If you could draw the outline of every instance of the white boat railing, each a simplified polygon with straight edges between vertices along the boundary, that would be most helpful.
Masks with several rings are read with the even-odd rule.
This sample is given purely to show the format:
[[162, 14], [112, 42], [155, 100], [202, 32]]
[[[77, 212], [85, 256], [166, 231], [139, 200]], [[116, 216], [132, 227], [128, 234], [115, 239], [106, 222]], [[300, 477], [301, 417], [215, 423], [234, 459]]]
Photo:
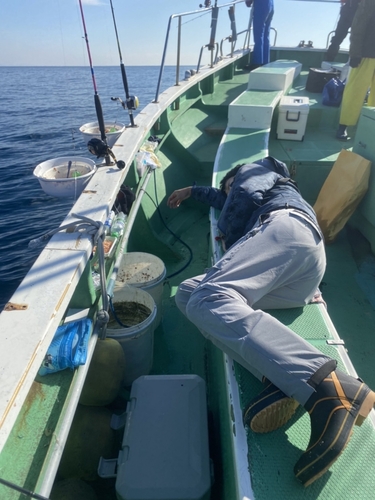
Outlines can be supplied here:
[[[237, 0], [219, 6], [202, 8], [201, 9], [178, 14], [172, 14], [169, 19], [166, 34], [162, 58], [156, 92], [154, 102], [158, 102], [161, 83], [164, 70], [171, 28], [173, 19], [178, 18], [177, 50], [176, 69], [176, 85], [179, 85], [179, 76], [181, 61], [181, 45], [182, 23], [182, 18], [185, 17], [212, 11], [213, 15], [211, 29], [211, 34], [210, 43], [202, 47], [197, 68], [197, 72], [199, 71], [202, 53], [204, 48], [208, 48], [211, 53], [211, 68], [217, 62], [218, 58], [217, 57], [218, 49], [217, 47], [215, 59], [213, 56], [213, 51], [216, 45], [215, 38], [216, 27], [218, 17], [214, 18], [215, 9], [219, 10], [225, 7], [233, 7], [235, 4], [244, 3], [244, 0]], [[247, 29], [237, 34], [246, 34], [245, 40], [248, 48], [250, 37], [250, 21]], [[232, 25], [232, 36], [227, 38], [233, 38], [233, 34], [234, 30]], [[232, 47], [232, 54], [233, 56], [234, 47]], [[248, 10], [251, 14], [252, 9]], [[234, 23], [235, 27], [235, 20], [231, 25]]]

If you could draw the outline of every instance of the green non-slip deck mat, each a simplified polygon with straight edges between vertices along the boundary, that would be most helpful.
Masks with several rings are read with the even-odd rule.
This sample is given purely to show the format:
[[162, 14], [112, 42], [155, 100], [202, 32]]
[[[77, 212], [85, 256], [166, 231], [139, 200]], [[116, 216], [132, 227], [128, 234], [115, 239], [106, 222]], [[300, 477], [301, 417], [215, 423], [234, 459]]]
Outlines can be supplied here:
[[[43, 464], [48, 452], [50, 444], [56, 442], [56, 430], [61, 412], [73, 378], [78, 372], [66, 370], [43, 377], [38, 376], [34, 382], [1, 454], [0, 467], [0, 477], [30, 491], [34, 491], [38, 477], [39, 471]], [[0, 500], [13, 500], [26, 499], [26, 496], [13, 489], [0, 484]], [[13, 467], [16, 462], [17, 467]]]
[[[274, 499], [303, 500], [335, 500], [343, 498], [359, 500], [375, 499], [375, 430], [369, 418], [359, 427], [355, 427], [349, 444], [345, 451], [324, 475], [307, 488], [303, 487], [294, 476], [293, 467], [307, 446], [310, 438], [310, 420], [306, 411], [300, 406], [294, 416], [285, 426], [273, 432], [265, 434], [257, 434], [248, 429], [248, 457], [251, 480], [255, 500]], [[273, 311], [272, 314], [326, 354], [338, 360], [338, 367], [344, 369], [336, 348], [326, 343], [325, 339], [330, 337], [329, 331], [325, 331], [324, 321], [317, 305], [310, 305], [303, 308], [279, 311]], [[263, 385], [246, 370], [236, 363], [236, 376], [239, 383], [241, 404], [244, 409], [252, 398], [261, 392]]]

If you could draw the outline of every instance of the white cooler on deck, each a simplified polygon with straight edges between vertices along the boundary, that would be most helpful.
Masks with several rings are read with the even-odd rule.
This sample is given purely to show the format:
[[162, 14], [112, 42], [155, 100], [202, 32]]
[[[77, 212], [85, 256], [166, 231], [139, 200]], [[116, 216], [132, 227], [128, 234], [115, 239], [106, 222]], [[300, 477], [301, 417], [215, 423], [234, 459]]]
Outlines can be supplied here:
[[277, 130], [277, 139], [291, 140], [298, 141], [302, 141], [304, 137], [306, 128], [307, 119], [309, 111], [309, 97], [301, 97], [285, 96], [281, 98], [278, 110], [279, 112]]
[[133, 383], [129, 402], [126, 411], [126, 421], [122, 447], [117, 462], [116, 494], [119, 500], [210, 500], [211, 483], [205, 381], [196, 375], [152, 375], [140, 377]]

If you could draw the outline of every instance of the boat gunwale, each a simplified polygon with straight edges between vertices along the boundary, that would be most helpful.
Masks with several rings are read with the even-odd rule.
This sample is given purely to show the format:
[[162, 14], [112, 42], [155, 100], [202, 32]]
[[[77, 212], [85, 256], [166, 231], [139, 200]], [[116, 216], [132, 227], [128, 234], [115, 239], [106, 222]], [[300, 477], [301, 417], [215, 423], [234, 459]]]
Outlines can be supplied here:
[[[3, 332], [12, 332], [16, 325], [17, 337], [30, 339], [30, 332], [38, 332], [27, 351], [19, 349], [19, 345], [15, 348], [10, 334], [7, 346], [0, 351], [0, 365], [4, 374], [7, 374], [0, 389], [0, 452], [2, 451], [30, 390], [55, 331], [63, 319], [73, 293], [74, 284], [78, 282], [91, 255], [92, 245], [90, 237], [82, 237], [82, 233], [58, 233], [52, 237], [9, 301], [13, 303], [28, 304], [26, 321], [25, 310], [0, 312], [0, 327]], [[115, 200], [117, 193], [124, 181], [132, 164], [136, 153], [147, 137], [152, 126], [166, 109], [179, 97], [199, 82], [248, 55], [249, 49], [236, 50], [233, 56], [222, 58], [214, 67], [206, 66], [190, 79], [182, 81], [179, 86], [174, 86], [161, 93], [159, 103], [149, 103], [136, 117], [136, 127], [126, 129], [118, 139], [113, 149], [117, 159], [125, 161], [126, 167], [120, 171], [115, 167], [98, 165], [98, 170], [74, 205], [61, 225], [69, 224], [76, 220], [74, 213], [82, 214], [94, 220], [104, 221]], [[46, 294], [45, 286], [37, 270], [40, 263], [45, 256], [64, 251], [76, 265], [69, 278], [59, 285], [60, 291]], [[39, 307], [47, 298], [58, 295], [59, 299], [45, 308]], [[62, 259], [60, 254], [54, 263], [56, 272]], [[85, 374], [90, 364], [86, 364], [78, 369]], [[52, 275], [54, 270], [52, 266], [48, 271]]]

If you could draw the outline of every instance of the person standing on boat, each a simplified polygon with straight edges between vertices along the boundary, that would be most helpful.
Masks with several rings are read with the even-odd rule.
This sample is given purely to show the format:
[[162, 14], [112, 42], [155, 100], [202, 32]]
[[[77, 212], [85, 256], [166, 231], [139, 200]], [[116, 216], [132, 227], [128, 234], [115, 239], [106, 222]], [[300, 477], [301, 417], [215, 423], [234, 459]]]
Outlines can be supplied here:
[[178, 307], [205, 337], [260, 379], [266, 378], [266, 386], [262, 393], [249, 403], [244, 413], [244, 422], [255, 432], [269, 432], [278, 428], [290, 419], [299, 403], [311, 414], [311, 441], [294, 468], [296, 477], [306, 486], [310, 484], [327, 470], [345, 448], [355, 424], [360, 424], [375, 404], [375, 394], [362, 381], [336, 369], [336, 361], [314, 347], [264, 310], [304, 306], [312, 300], [325, 271], [326, 261], [323, 237], [313, 209], [302, 197], [295, 182], [290, 177], [286, 165], [271, 156], [250, 164], [239, 165], [224, 175], [219, 188], [191, 186], [174, 191], [169, 197], [167, 203], [170, 208], [177, 208], [185, 199], [192, 198], [221, 210], [218, 224], [226, 250], [223, 256], [205, 274], [188, 279], [180, 284], [175, 299]]
[[327, 50], [324, 60], [329, 62], [333, 62], [339, 51], [341, 44], [348, 34], [349, 30], [351, 27], [358, 5], [360, 0], [341, 0], [342, 5], [340, 10], [340, 14], [335, 33], [331, 40], [329, 48]]
[[274, 11], [274, 4], [273, 0], [246, 0], [246, 5], [250, 8], [253, 4], [253, 30], [254, 46], [251, 59], [251, 68], [254, 69], [270, 62], [270, 29]]
[[375, 105], [375, 0], [361, 0], [357, 10], [352, 24], [349, 53], [350, 58], [349, 63], [352, 69], [349, 75], [348, 81], [344, 90], [340, 116], [340, 121], [336, 136], [340, 140], [348, 140], [347, 127], [353, 126], [357, 124], [366, 95], [370, 88], [367, 104], [373, 108]]

